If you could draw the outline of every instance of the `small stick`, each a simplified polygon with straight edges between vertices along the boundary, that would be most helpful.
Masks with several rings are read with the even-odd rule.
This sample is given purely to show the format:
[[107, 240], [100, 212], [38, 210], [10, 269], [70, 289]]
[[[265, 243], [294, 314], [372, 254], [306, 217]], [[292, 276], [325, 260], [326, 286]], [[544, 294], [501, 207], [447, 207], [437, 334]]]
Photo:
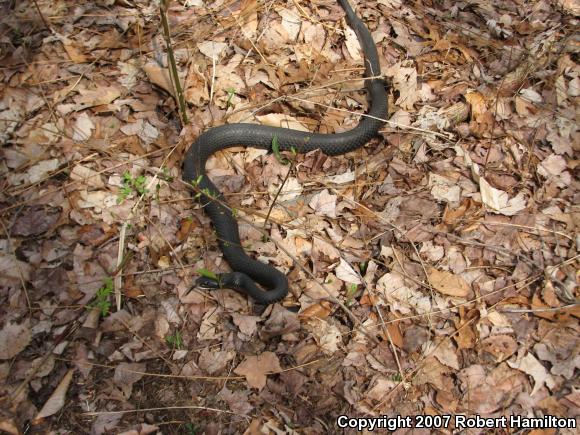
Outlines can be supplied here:
[[160, 14], [166, 43], [170, 74], [175, 90], [183, 125], [187, 124], [188, 120], [186, 110], [186, 106], [182, 87], [181, 86], [178, 74], [172, 45], [170, 35], [169, 26], [166, 14], [170, 0], [162, 0], [160, 3]]
[[52, 33], [52, 30], [41, 11], [37, 2], [37, 0], [33, 0], [34, 3], [40, 17], [43, 22], [43, 23], [47, 30], [51, 31]]

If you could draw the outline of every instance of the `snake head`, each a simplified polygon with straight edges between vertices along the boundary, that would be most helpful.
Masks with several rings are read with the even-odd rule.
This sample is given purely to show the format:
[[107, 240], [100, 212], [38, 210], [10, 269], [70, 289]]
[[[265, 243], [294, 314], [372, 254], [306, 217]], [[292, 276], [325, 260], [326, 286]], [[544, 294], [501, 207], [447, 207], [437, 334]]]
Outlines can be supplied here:
[[196, 286], [206, 289], [218, 289], [222, 288], [219, 277], [219, 274], [218, 276], [218, 280], [204, 276], [200, 276], [197, 280], [196, 282]]

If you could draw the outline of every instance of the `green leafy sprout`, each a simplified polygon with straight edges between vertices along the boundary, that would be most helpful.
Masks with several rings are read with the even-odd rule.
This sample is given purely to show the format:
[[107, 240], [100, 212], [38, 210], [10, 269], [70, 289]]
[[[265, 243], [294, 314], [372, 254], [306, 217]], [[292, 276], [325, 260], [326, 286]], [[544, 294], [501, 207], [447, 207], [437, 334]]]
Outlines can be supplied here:
[[280, 151], [280, 144], [279, 144], [277, 136], [272, 137], [272, 150], [278, 162], [284, 165], [288, 165], [290, 163], [288, 160], [281, 156]]
[[185, 424], [185, 428], [186, 430], [188, 435], [196, 435], [199, 433], [200, 427], [197, 425], [193, 423], [187, 423]]
[[198, 269], [197, 272], [199, 275], [209, 279], [211, 279], [217, 282], [219, 282], [219, 277], [214, 273], [204, 268], [200, 269]]
[[106, 277], [103, 282], [103, 286], [98, 290], [95, 296], [95, 300], [87, 307], [92, 308], [98, 308], [102, 317], [104, 317], [108, 315], [110, 311], [111, 303], [109, 299], [110, 296], [113, 292], [114, 288], [113, 283], [113, 279], [110, 277]]
[[226, 90], [228, 97], [226, 104], [228, 108], [229, 107], [232, 106], [232, 100], [236, 92], [234, 88], [228, 88]]
[[364, 274], [366, 273], [368, 266], [368, 261], [364, 261], [359, 264], [359, 268], [361, 273]]
[[349, 305], [352, 303], [354, 296], [356, 293], [358, 288], [357, 284], [351, 283], [347, 290], [347, 305]]
[[184, 348], [184, 345], [182, 336], [180, 332], [176, 330], [175, 334], [168, 335], [166, 338], [166, 341], [172, 348], [180, 350]]
[[140, 195], [146, 194], [148, 190], [145, 186], [147, 180], [145, 176], [141, 175], [134, 178], [129, 171], [125, 171], [122, 176], [122, 185], [120, 193], [118, 197], [118, 203], [120, 203], [130, 195], [134, 192], [138, 193]]

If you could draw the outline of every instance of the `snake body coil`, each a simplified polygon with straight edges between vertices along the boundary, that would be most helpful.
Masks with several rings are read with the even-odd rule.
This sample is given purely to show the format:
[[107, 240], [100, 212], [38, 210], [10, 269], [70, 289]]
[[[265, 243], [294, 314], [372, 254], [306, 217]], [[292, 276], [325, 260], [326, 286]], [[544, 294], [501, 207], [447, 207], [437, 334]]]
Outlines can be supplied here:
[[[312, 133], [283, 128], [243, 123], [218, 126], [203, 133], [190, 147], [185, 156], [183, 171], [183, 178], [187, 183], [195, 182], [201, 193], [200, 201], [211, 220], [215, 229], [220, 247], [233, 272], [220, 274], [217, 281], [203, 277], [198, 280], [198, 284], [207, 288], [230, 288], [247, 293], [260, 304], [267, 304], [277, 302], [284, 298], [288, 292], [288, 284], [286, 276], [274, 267], [250, 258], [242, 248], [237, 223], [222, 195], [206, 174], [205, 167], [207, 159], [217, 151], [234, 146], [246, 146], [270, 150], [275, 136], [281, 150], [295, 150], [301, 154], [318, 149], [329, 155], [339, 155], [356, 149], [365, 144], [377, 134], [387, 113], [387, 99], [384, 83], [380, 78], [380, 66], [377, 50], [370, 33], [362, 21], [358, 18], [347, 0], [338, 0], [345, 12], [349, 24], [355, 31], [365, 56], [365, 86], [370, 97], [370, 106], [367, 114], [353, 130], [334, 134]], [[262, 290], [256, 283], [260, 284], [266, 290]]]

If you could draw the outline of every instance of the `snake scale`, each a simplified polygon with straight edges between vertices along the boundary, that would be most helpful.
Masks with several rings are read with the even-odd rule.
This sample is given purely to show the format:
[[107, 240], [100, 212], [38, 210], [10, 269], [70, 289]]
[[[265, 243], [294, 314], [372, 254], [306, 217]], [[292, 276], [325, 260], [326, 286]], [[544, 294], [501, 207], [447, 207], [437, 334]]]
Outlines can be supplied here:
[[370, 32], [362, 21], [355, 13], [348, 0], [338, 0], [345, 12], [347, 21], [356, 34], [365, 57], [365, 84], [370, 100], [368, 112], [356, 127], [348, 131], [335, 134], [312, 133], [283, 128], [244, 123], [224, 125], [212, 128], [200, 135], [187, 151], [183, 166], [183, 179], [188, 183], [194, 183], [200, 191], [199, 200], [212, 221], [223, 255], [233, 271], [217, 275], [217, 280], [202, 276], [197, 281], [198, 286], [211, 289], [230, 288], [247, 294], [260, 304], [271, 304], [281, 300], [288, 294], [288, 281], [284, 274], [272, 266], [253, 259], [247, 255], [242, 247], [237, 223], [223, 196], [205, 173], [205, 165], [210, 156], [220, 150], [235, 146], [244, 146], [271, 150], [274, 137], [281, 150], [294, 150], [300, 154], [319, 149], [327, 155], [339, 155], [361, 147], [377, 134], [387, 113], [387, 99], [385, 85], [380, 76], [379, 56]]

